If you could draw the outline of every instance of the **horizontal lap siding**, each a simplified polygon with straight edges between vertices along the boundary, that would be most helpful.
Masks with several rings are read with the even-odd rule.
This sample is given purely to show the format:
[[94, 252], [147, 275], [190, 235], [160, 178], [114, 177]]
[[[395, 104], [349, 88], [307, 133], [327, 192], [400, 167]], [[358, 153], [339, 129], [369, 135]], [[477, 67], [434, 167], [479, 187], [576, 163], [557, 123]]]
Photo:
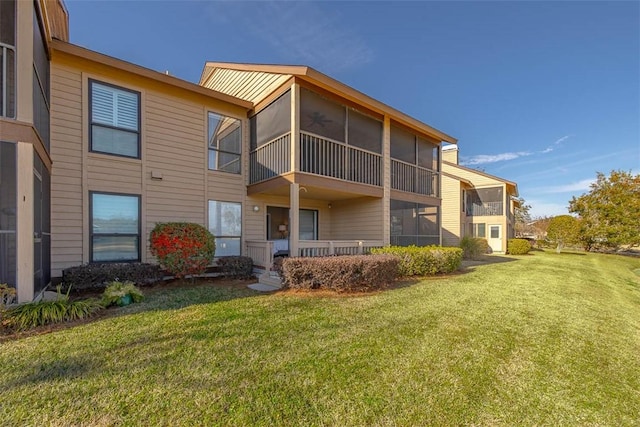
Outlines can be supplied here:
[[375, 198], [358, 198], [332, 203], [331, 211], [332, 221], [332, 229], [331, 240], [383, 240], [384, 229], [383, 208], [383, 200]]
[[460, 181], [446, 176], [442, 176], [442, 210], [441, 214], [442, 228], [442, 242], [443, 246], [458, 246], [463, 233], [461, 229], [461, 186]]
[[[238, 107], [171, 87], [166, 87], [142, 78], [88, 63], [80, 65], [65, 58], [58, 57], [51, 70], [52, 98], [52, 156], [54, 164], [52, 178], [52, 276], [60, 276], [63, 268], [87, 262], [89, 240], [88, 229], [88, 193], [94, 191], [138, 194], [142, 197], [141, 227], [142, 261], [154, 262], [148, 250], [149, 233], [157, 222], [178, 221], [193, 222], [207, 226], [207, 200], [218, 194], [229, 200], [242, 201], [246, 190], [243, 176], [207, 172], [207, 111], [244, 118], [246, 111]], [[88, 125], [88, 106], [83, 104], [83, 91], [89, 78], [141, 92], [141, 159], [131, 159], [99, 153], [88, 153], [87, 129]], [[151, 179], [152, 173], [163, 179]], [[248, 135], [243, 135], [246, 146]]]
[[83, 152], [82, 129], [82, 82], [80, 72], [51, 64], [51, 154], [53, 165], [51, 180], [51, 249], [52, 277], [60, 277], [62, 268], [82, 264], [83, 237], [82, 232], [83, 216], [82, 203], [82, 158]]

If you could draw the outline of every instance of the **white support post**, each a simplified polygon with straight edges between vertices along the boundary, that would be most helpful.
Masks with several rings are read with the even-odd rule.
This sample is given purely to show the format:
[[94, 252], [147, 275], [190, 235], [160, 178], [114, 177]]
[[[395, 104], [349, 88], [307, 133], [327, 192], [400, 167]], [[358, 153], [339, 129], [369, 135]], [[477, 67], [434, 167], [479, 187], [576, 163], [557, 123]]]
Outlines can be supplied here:
[[290, 198], [289, 221], [289, 256], [294, 257], [300, 256], [299, 255], [299, 196], [300, 185], [296, 183], [290, 183]]
[[329, 255], [335, 255], [335, 249], [333, 241], [329, 241], [328, 243], [329, 247]]
[[383, 199], [382, 220], [383, 228], [382, 233], [384, 246], [390, 245], [391, 234], [390, 211], [391, 189], [391, 157], [390, 124], [390, 117], [385, 115], [383, 125], [383, 151], [382, 155], [383, 167]]
[[16, 251], [17, 265], [16, 278], [17, 298], [19, 303], [32, 301], [34, 296], [34, 183], [33, 160], [34, 154], [33, 145], [29, 143], [17, 142], [17, 207], [16, 238], [17, 246]]

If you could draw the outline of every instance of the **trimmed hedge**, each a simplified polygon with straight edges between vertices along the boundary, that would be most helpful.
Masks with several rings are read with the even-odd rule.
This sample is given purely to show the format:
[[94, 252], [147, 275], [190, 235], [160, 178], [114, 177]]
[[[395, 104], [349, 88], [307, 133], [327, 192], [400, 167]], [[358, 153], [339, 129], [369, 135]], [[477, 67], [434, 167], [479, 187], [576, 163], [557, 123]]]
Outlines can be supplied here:
[[528, 254], [531, 249], [531, 245], [529, 241], [525, 239], [513, 238], [515, 239], [509, 239], [507, 243], [507, 253], [513, 255], [523, 255]]
[[252, 258], [244, 256], [227, 256], [218, 258], [218, 264], [220, 265], [222, 274], [226, 277], [239, 278], [249, 278], [253, 276], [253, 262]]
[[341, 292], [350, 291], [368, 291], [382, 289], [397, 279], [399, 261], [398, 257], [387, 255], [350, 255], [348, 256], [322, 257], [303, 257], [285, 258], [282, 262], [282, 277], [284, 286], [293, 289], [323, 289]]
[[163, 279], [163, 273], [159, 265], [144, 263], [96, 263], [68, 268], [63, 271], [62, 283], [67, 287], [73, 285], [74, 289], [78, 290], [96, 288], [105, 288], [107, 284], [117, 280], [122, 281], [130, 281], [140, 285], [152, 284]]
[[400, 276], [423, 276], [439, 274], [450, 273], [459, 269], [461, 265], [463, 252], [461, 248], [430, 246], [420, 247], [412, 245], [407, 247], [392, 246], [381, 248], [375, 248], [370, 251], [374, 254], [386, 254], [396, 256], [400, 259], [399, 272]]
[[466, 236], [461, 239], [460, 246], [463, 251], [463, 259], [472, 260], [480, 259], [482, 255], [486, 254], [491, 253], [491, 249], [488, 242], [485, 238], [473, 237]]

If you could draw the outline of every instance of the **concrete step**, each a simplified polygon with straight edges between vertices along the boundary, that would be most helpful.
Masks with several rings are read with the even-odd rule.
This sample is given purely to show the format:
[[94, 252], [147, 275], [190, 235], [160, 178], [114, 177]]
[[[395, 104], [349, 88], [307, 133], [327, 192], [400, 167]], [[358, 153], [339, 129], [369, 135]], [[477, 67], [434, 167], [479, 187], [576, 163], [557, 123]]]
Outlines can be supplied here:
[[272, 274], [274, 272], [266, 272], [264, 273], [258, 277], [259, 283], [280, 288], [282, 287], [282, 282], [280, 276]]

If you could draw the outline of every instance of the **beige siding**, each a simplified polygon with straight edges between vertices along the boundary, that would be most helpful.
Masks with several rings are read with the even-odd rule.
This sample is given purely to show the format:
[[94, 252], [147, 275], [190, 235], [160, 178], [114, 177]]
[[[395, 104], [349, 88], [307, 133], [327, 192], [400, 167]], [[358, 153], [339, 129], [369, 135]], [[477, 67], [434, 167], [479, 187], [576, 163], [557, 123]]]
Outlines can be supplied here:
[[384, 232], [383, 227], [385, 223], [383, 216], [384, 211], [383, 206], [383, 199], [375, 198], [359, 198], [343, 201], [333, 202], [331, 211], [332, 221], [332, 227], [331, 240], [350, 240], [354, 239], [363, 240], [383, 240], [384, 236]]
[[473, 172], [466, 169], [460, 168], [443, 162], [442, 167], [443, 172], [451, 174], [464, 179], [465, 180], [472, 182], [475, 187], [502, 186], [504, 185], [504, 181], [498, 180], [490, 177], [483, 174]]
[[[237, 107], [199, 96], [180, 96], [181, 92], [174, 89], [164, 91], [162, 86], [137, 77], [129, 79], [126, 74], [90, 66], [84, 67], [62, 61], [51, 66], [52, 104], [52, 121], [51, 152], [54, 163], [52, 177], [52, 276], [60, 276], [63, 268], [88, 262], [89, 224], [88, 199], [90, 191], [97, 191], [138, 194], [142, 201], [142, 261], [153, 261], [148, 249], [148, 234], [157, 222], [170, 221], [187, 221], [207, 225], [207, 199], [242, 201], [245, 193], [244, 176], [207, 171], [207, 110], [240, 118]], [[99, 80], [141, 92], [141, 159], [132, 159], [104, 154], [88, 152], [88, 108], [87, 82], [89, 78]], [[249, 136], [244, 132], [245, 144]]]
[[52, 277], [61, 276], [61, 268], [82, 264], [83, 240], [83, 227], [82, 166], [83, 148], [82, 125], [82, 85], [80, 72], [51, 64], [51, 154], [53, 165], [51, 180], [51, 251]]
[[442, 246], [458, 246], [461, 238], [464, 234], [461, 228], [461, 218], [462, 214], [461, 203], [461, 186], [460, 181], [442, 174], [442, 181], [441, 185], [442, 195], [441, 220], [442, 230]]
[[201, 84], [205, 87], [252, 102], [258, 102], [264, 98], [288, 80], [292, 76], [287, 74], [276, 74], [263, 72], [243, 71], [227, 69], [216, 69], [209, 79]]

